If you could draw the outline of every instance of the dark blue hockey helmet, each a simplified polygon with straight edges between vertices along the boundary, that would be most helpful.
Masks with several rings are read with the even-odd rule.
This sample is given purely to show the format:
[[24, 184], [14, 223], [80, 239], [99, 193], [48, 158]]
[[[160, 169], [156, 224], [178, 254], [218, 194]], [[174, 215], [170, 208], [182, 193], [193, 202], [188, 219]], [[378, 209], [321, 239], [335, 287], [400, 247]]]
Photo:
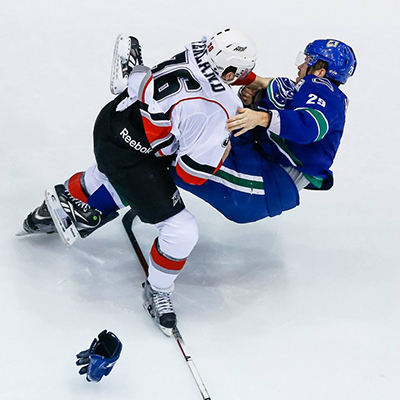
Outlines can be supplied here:
[[357, 64], [355, 53], [351, 47], [340, 41], [332, 39], [319, 39], [308, 44], [304, 52], [307, 57], [308, 55], [308, 66], [312, 67], [316, 64], [318, 60], [322, 60], [328, 62], [328, 69], [326, 75], [327, 78], [334, 80], [342, 84], [346, 83], [348, 78], [354, 75]]

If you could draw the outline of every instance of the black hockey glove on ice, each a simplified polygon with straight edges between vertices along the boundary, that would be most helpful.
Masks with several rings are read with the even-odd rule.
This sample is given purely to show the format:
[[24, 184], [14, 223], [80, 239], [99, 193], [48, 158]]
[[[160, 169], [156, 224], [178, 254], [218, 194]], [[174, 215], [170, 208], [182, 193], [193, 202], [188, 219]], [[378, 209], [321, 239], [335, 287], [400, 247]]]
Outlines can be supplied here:
[[87, 381], [92, 382], [99, 382], [103, 376], [108, 376], [119, 357], [122, 349], [122, 344], [115, 334], [106, 330], [104, 330], [93, 341], [89, 349], [80, 352], [77, 356], [78, 360], [75, 364], [82, 367], [79, 371], [80, 376], [86, 374]]

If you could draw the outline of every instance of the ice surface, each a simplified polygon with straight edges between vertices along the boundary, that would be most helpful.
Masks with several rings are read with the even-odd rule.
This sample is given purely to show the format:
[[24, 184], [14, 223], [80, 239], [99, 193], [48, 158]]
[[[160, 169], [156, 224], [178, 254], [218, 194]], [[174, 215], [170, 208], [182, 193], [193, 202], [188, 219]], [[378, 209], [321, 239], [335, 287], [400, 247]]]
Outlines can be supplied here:
[[[315, 38], [334, 37], [352, 44], [360, 61], [357, 72], [344, 88], [350, 99], [345, 136], [334, 166], [336, 186], [328, 193], [303, 192], [300, 207], [277, 218], [243, 226], [232, 224], [199, 200], [185, 193], [185, 201], [199, 221], [201, 238], [178, 281], [174, 295], [181, 331], [213, 400], [239, 399], [310, 400], [400, 399], [399, 316], [400, 294], [399, 245], [399, 130], [398, 117], [399, 69], [397, 1], [343, 1], [322, 4], [308, 1], [159, 1], [74, 1], [16, 0], [2, 5], [0, 29], [2, 60], [0, 64], [1, 114], [1, 216], [0, 321], [2, 366], [0, 376], [0, 396], [1, 400], [52, 399], [189, 400], [201, 397], [175, 342], [163, 336], [141, 308], [142, 272], [119, 220], [67, 249], [56, 236], [14, 237], [27, 213], [42, 201], [45, 188], [63, 181], [76, 171], [85, 169], [93, 163], [91, 130], [99, 109], [112, 98], [109, 92], [109, 72], [115, 38], [120, 33], [134, 34], [140, 38], [146, 63], [152, 65], [181, 51], [183, 45], [226, 26], [239, 27], [255, 39], [260, 53], [256, 72], [265, 76], [296, 76], [294, 60], [299, 50]], [[90, 384], [77, 374], [75, 354], [88, 347], [91, 341], [103, 329], [113, 330], [124, 343], [122, 355], [110, 376], [99, 384]], [[137, 226], [137, 233], [144, 250], [148, 250], [155, 234], [153, 227]]]

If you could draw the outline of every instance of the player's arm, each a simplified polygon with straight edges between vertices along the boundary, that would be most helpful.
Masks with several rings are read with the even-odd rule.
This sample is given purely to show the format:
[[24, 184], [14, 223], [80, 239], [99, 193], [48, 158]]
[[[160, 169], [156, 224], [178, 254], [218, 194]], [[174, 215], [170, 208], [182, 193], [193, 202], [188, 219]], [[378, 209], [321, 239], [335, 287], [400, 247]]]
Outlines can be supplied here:
[[[243, 89], [241, 93], [241, 97], [244, 104], [248, 105], [253, 103], [255, 94], [262, 88], [262, 98], [257, 102], [262, 110], [239, 109], [236, 116], [228, 120], [227, 127], [229, 131], [238, 130], [235, 134], [236, 137], [257, 126], [269, 128], [273, 115], [270, 110], [283, 110], [288, 102], [293, 100], [295, 84], [289, 78], [267, 78], [257, 77], [253, 83]], [[275, 119], [275, 123], [279, 122]]]
[[249, 72], [251, 73], [244, 78], [239, 79], [234, 82], [233, 85], [240, 86], [249, 86], [253, 88], [254, 89], [259, 90], [267, 88], [268, 85], [272, 78], [264, 78], [257, 75], [252, 72]]
[[[270, 82], [265, 95], [260, 104], [265, 109], [256, 111], [248, 109], [239, 109], [236, 116], [228, 120], [227, 127], [229, 131], [237, 131], [234, 136], [238, 136], [255, 127], [260, 126], [267, 129], [272, 133], [297, 143], [305, 144], [320, 140], [325, 136], [329, 129], [329, 116], [333, 114], [331, 105], [316, 95], [309, 93], [308, 88], [297, 93], [294, 99], [294, 87], [288, 79], [284, 78], [277, 78]], [[285, 109], [288, 100], [293, 101], [294, 109]]]
[[233, 85], [239, 85], [243, 86], [240, 91], [240, 97], [244, 105], [248, 106], [252, 104], [257, 93], [262, 90], [267, 88], [269, 84], [273, 78], [266, 78], [258, 76], [251, 72], [246, 78], [242, 79], [238, 79]]
[[267, 111], [257, 111], [246, 108], [238, 108], [238, 114], [227, 121], [227, 129], [231, 132], [235, 131], [234, 135], [235, 137], [239, 136], [243, 134], [249, 130], [259, 126], [263, 127], [267, 129], [269, 127], [271, 120], [271, 112]]
[[273, 133], [285, 139], [301, 144], [311, 143], [320, 140], [325, 136], [329, 129], [329, 120], [326, 116], [327, 113], [323, 110], [309, 106], [290, 110], [279, 110], [256, 111], [249, 109], [239, 108], [236, 116], [228, 120], [227, 127], [229, 131], [237, 131], [233, 136], [239, 136], [249, 130], [257, 126], [263, 127]]
[[324, 138], [328, 131], [330, 126], [325, 110], [321, 110], [315, 107], [306, 107], [293, 110], [283, 110], [279, 111], [279, 124], [276, 124], [275, 130], [270, 129], [271, 132], [283, 138], [299, 144], [309, 144], [320, 140]]
[[326, 90], [326, 84], [324, 80], [320, 81], [316, 80], [312, 79], [306, 79], [304, 83], [299, 89], [294, 91], [293, 97], [289, 107], [272, 111], [269, 132], [296, 143], [305, 144], [316, 142], [324, 138], [332, 126], [336, 123], [338, 115], [340, 114], [340, 107], [336, 100], [336, 97], [332, 95], [333, 91]]

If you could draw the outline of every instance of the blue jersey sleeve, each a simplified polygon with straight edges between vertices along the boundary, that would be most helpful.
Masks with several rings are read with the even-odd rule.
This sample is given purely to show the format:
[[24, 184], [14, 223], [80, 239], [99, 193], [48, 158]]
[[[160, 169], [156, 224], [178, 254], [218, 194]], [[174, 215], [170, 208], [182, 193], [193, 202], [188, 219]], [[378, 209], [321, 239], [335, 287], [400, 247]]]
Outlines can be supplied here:
[[[297, 85], [293, 89], [291, 93], [287, 92], [285, 99], [282, 93], [282, 85], [274, 84], [270, 84], [262, 102], [260, 102], [260, 108], [275, 109], [278, 113], [272, 113], [274, 121], [270, 124], [273, 128], [273, 133], [283, 138], [299, 144], [308, 144], [322, 140], [326, 135], [333, 125], [344, 124], [342, 105], [344, 100], [336, 98], [334, 86], [327, 79], [319, 78], [312, 75], [308, 75]], [[276, 81], [284, 82], [282, 77], [274, 80]], [[271, 99], [274, 99], [274, 107], [270, 107], [273, 103]]]
[[338, 122], [338, 105], [337, 96], [335, 96], [335, 89], [332, 84], [327, 79], [319, 78], [313, 75], [309, 75], [300, 82], [296, 89], [295, 95], [292, 102], [291, 109], [280, 112], [281, 122], [281, 137], [297, 143], [305, 144], [319, 141], [323, 139], [330, 129], [332, 125]]
[[269, 109], [281, 110], [285, 108], [293, 99], [295, 86], [295, 83], [288, 78], [280, 77], [271, 80], [267, 88], [264, 93], [263, 97], [259, 105], [260, 109]]
[[[260, 102], [260, 108], [268, 109], [271, 113], [270, 125], [266, 130], [266, 135], [260, 138], [263, 151], [269, 158], [282, 165], [294, 167], [303, 173], [306, 178], [316, 187], [332, 186], [332, 173], [330, 169], [342, 137], [345, 121], [345, 115], [347, 100], [345, 94], [328, 80], [312, 75], [308, 75], [295, 86], [292, 98], [286, 95], [284, 109], [271, 106], [271, 95], [264, 94], [263, 98]], [[279, 99], [279, 95], [274, 95], [274, 100]]]
[[300, 107], [293, 110], [284, 110], [279, 113], [281, 122], [281, 130], [279, 136], [290, 141], [301, 144], [309, 144], [324, 138], [329, 129], [329, 123], [323, 111], [309, 107]]

